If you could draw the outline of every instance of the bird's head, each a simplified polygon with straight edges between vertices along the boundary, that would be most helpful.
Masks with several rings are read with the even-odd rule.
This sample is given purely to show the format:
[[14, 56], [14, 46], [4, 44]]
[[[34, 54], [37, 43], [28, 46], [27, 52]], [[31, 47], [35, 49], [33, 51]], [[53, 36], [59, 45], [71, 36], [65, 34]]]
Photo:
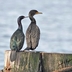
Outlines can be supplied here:
[[25, 16], [19, 16], [18, 18], [18, 22], [19, 21], [25, 18]]
[[29, 16], [33, 16], [37, 14], [42, 14], [42, 12], [38, 12], [37, 10], [32, 10], [29, 12]]
[[19, 28], [21, 25], [21, 20], [25, 18], [28, 18], [22, 15], [18, 17], [17, 21]]

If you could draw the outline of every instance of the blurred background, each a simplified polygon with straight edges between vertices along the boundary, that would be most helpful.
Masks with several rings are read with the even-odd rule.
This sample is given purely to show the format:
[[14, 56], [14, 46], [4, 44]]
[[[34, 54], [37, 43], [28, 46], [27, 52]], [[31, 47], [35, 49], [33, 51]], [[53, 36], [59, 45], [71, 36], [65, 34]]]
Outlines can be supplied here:
[[[5, 0], [7, 1], [3, 0], [0, 0], [0, 68], [1, 70], [4, 66], [4, 56], [5, 50], [10, 50], [10, 40], [11, 36], [18, 27], [17, 22], [17, 18], [21, 15], [23, 15], [27, 16], [30, 10], [35, 9], [43, 13], [44, 14], [38, 15], [36, 15], [34, 16], [37, 22], [38, 27], [39, 26], [41, 33], [39, 44], [35, 51], [42, 51], [52, 53], [72, 53], [72, 0]], [[22, 20], [23, 30], [25, 34], [26, 32], [26, 30], [30, 23], [30, 21], [27, 17], [27, 19]], [[26, 41], [25, 43], [22, 50], [26, 48]]]

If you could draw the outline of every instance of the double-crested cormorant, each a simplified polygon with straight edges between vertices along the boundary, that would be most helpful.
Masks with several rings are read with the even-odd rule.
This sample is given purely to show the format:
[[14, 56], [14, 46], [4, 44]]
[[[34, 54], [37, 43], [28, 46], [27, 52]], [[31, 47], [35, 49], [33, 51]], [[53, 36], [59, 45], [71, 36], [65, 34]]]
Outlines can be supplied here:
[[43, 13], [36, 11], [38, 10], [31, 10], [29, 13], [29, 17], [31, 21], [31, 22], [26, 32], [26, 36], [27, 48], [24, 49], [27, 50], [32, 50], [36, 49], [36, 48], [38, 45], [40, 37], [40, 30], [38, 26], [36, 25], [36, 21], [33, 16], [37, 14], [41, 14]]
[[24, 42], [25, 35], [24, 35], [22, 26], [21, 21], [21, 20], [25, 18], [25, 16], [19, 16], [17, 20], [18, 24], [18, 28], [13, 34], [11, 37], [10, 43], [10, 47], [12, 51], [20, 51], [22, 49]]
[[23, 32], [22, 23], [21, 25], [21, 20], [25, 18], [25, 16], [19, 16], [17, 20], [18, 24], [18, 28], [13, 34], [11, 37], [10, 44], [11, 51], [10, 58], [11, 62], [15, 61], [16, 60], [17, 52], [21, 50], [23, 46], [24, 42], [25, 36]]

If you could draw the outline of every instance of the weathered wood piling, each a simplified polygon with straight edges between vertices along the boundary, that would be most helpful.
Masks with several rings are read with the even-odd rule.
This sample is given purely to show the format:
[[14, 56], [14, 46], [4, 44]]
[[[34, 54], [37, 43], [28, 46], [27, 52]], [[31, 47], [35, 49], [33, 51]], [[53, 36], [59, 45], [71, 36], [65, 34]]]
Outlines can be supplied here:
[[27, 51], [22, 52], [24, 51], [17, 52], [16, 58], [15, 61], [11, 62], [10, 57], [11, 51], [5, 51], [5, 59], [4, 70], [1, 72], [72, 72], [72, 54], [67, 54], [53, 53], [38, 52], [36, 51], [37, 52]]

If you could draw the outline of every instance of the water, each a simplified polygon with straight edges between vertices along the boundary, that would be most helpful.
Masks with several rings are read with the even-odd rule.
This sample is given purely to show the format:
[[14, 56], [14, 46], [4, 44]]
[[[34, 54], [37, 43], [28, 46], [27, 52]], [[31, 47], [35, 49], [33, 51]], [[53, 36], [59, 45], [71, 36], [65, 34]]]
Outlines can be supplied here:
[[[45, 0], [41, 1], [37, 0], [25, 0], [27, 1], [21, 0], [9, 0], [3, 1], [5, 0], [0, 0], [0, 68], [1, 70], [4, 66], [4, 56], [5, 50], [10, 50], [9, 46], [10, 44], [10, 38], [13, 33], [17, 28], [17, 23], [16, 21], [18, 16], [23, 15], [27, 16], [29, 11], [32, 9], [36, 9], [41, 12], [43, 12], [43, 14], [42, 15], [38, 15], [34, 16], [36, 18], [37, 24], [39, 27], [41, 31], [41, 35], [39, 45], [36, 50], [37, 51], [51, 52], [54, 53], [52, 52], [61, 53], [72, 53], [72, 0]], [[23, 25], [24, 28], [23, 29], [25, 34], [27, 28], [30, 23], [30, 20], [29, 19], [25, 19], [22, 21]], [[26, 46], [26, 41], [23, 47], [23, 50]]]

